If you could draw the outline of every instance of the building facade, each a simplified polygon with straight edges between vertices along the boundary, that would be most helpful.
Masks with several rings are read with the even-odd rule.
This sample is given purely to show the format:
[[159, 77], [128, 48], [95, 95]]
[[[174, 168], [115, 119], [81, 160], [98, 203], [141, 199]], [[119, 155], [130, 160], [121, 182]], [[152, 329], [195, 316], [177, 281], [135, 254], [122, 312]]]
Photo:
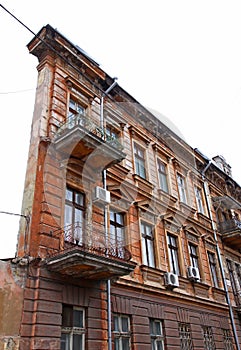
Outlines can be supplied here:
[[[2, 349], [11, 349], [107, 350], [168, 350], [211, 349], [240, 350], [241, 339], [241, 187], [232, 179], [231, 169], [223, 157], [218, 156], [210, 160], [197, 149], [193, 149], [162, 121], [160, 115], [145, 108], [121, 87], [85, 52], [48, 24], [28, 44], [29, 52], [38, 58], [38, 78], [22, 210], [16, 257], [12, 260], [2, 262], [8, 277], [15, 286], [8, 298], [18, 300], [15, 317], [16, 328], [2, 339]], [[10, 305], [11, 312], [5, 312], [6, 321], [13, 312]]]

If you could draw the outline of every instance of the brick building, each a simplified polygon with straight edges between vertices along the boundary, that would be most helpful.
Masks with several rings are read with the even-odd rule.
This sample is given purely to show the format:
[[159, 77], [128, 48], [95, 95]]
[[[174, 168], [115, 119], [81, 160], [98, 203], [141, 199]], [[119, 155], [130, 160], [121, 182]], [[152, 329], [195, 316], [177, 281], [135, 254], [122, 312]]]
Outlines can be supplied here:
[[[0, 262], [12, 288], [10, 294], [0, 294], [4, 318], [9, 325], [14, 316], [14, 326], [2, 336], [2, 349], [51, 349], [72, 350], [89, 349], [137, 350], [240, 349], [241, 333], [241, 187], [232, 179], [230, 167], [221, 155], [209, 160], [198, 149], [194, 149], [163, 122], [160, 115], [147, 109], [131, 96], [90, 57], [56, 30], [47, 24], [28, 45], [29, 52], [38, 58], [38, 79], [23, 202], [23, 208], [15, 260]], [[5, 328], [1, 325], [1, 335]]]

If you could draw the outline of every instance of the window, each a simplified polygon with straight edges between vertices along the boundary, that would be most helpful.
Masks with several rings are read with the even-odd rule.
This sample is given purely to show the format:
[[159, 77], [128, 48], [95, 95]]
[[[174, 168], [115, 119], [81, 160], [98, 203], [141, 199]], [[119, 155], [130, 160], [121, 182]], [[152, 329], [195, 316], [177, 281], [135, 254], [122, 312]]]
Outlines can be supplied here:
[[176, 273], [174, 274], [180, 275], [179, 261], [178, 256], [178, 251], [177, 238], [174, 236], [170, 234], [167, 235], [168, 248], [170, 263], [170, 268], [171, 272]]
[[237, 264], [232, 263], [230, 260], [227, 260], [227, 265], [229, 273], [229, 276], [233, 293], [235, 302], [237, 306], [240, 306], [240, 299], [239, 292], [240, 284], [239, 265]]
[[164, 337], [163, 326], [163, 322], [159, 320], [151, 319], [150, 320], [150, 327], [151, 345], [151, 350], [164, 350]]
[[213, 337], [212, 328], [208, 326], [203, 326], [202, 328], [203, 332], [204, 344], [204, 350], [214, 350], [216, 349]]
[[180, 349], [183, 350], [193, 350], [193, 346], [191, 332], [190, 325], [186, 323], [179, 323], [179, 329], [180, 345], [181, 345]]
[[186, 190], [185, 181], [184, 177], [179, 174], [177, 174], [177, 180], [179, 196], [180, 201], [186, 204], [187, 204]]
[[114, 350], [130, 350], [130, 338], [131, 340], [130, 334], [131, 336], [130, 327], [130, 319], [128, 316], [115, 314], [114, 317]]
[[236, 263], [235, 266], [236, 273], [238, 282], [240, 288], [241, 290], [241, 269], [240, 265]]
[[75, 126], [81, 120], [78, 120], [78, 117], [85, 114], [85, 108], [77, 102], [74, 100], [70, 98], [69, 104], [68, 119], [68, 127], [71, 128]]
[[82, 243], [83, 235], [84, 213], [85, 208], [84, 205], [84, 194], [79, 192], [72, 189], [66, 188], [65, 205], [65, 239], [72, 242], [77, 243]]
[[158, 168], [159, 182], [161, 190], [168, 193], [168, 187], [167, 176], [166, 165], [158, 159], [157, 166], [158, 164]]
[[144, 150], [138, 145], [134, 143], [134, 151], [135, 169], [135, 173], [141, 177], [145, 179], [146, 179], [145, 161], [145, 159]]
[[218, 287], [218, 280], [217, 276], [216, 261], [215, 254], [210, 252], [208, 252], [208, 256], [210, 269], [212, 278], [213, 285], [216, 287]]
[[197, 246], [191, 243], [189, 243], [189, 250], [190, 258], [191, 266], [198, 268], [199, 268], [198, 261]]
[[142, 245], [142, 250], [143, 264], [151, 267], [155, 267], [154, 249], [154, 245], [153, 228], [152, 226], [146, 223], [142, 222], [141, 225]]
[[64, 305], [62, 313], [62, 321], [61, 344], [61, 350], [84, 350], [84, 337], [85, 333], [84, 314], [84, 310], [80, 308]]
[[232, 288], [234, 295], [235, 297], [237, 294], [237, 289], [235, 279], [234, 270], [232, 262], [229, 260], [227, 260], [227, 265], [229, 273], [229, 276]]
[[114, 140], [118, 139], [119, 135], [117, 134], [119, 134], [117, 130], [109, 125], [107, 125], [105, 131], [106, 135], [106, 139], [112, 141], [110, 140]]
[[234, 350], [232, 339], [230, 332], [230, 330], [228, 329], [224, 329], [222, 330], [223, 332], [224, 348], [224, 350]]
[[203, 199], [202, 192], [201, 188], [195, 186], [195, 194], [197, 206], [197, 209], [199, 213], [204, 214], [204, 208]]
[[124, 257], [125, 249], [125, 240], [124, 219], [124, 214], [111, 210], [110, 213], [110, 241], [111, 249], [115, 251], [118, 257]]

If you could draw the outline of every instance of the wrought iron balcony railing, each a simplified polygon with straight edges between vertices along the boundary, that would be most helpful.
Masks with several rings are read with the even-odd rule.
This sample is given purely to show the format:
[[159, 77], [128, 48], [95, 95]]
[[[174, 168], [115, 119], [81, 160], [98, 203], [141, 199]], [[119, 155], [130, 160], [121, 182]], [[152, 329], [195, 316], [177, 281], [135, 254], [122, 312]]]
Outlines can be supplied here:
[[[75, 224], [69, 225], [58, 231], [56, 233], [59, 239], [59, 245], [60, 251], [66, 251], [71, 249], [77, 247], [83, 251], [105, 257], [124, 260], [125, 261], [129, 261], [131, 258], [131, 254], [125, 246], [125, 242], [118, 240], [110, 234], [106, 234], [102, 231], [94, 229], [93, 230], [85, 229], [83, 228], [83, 224], [80, 222], [76, 222]], [[54, 255], [59, 253], [60, 252], [55, 252]]]
[[240, 231], [241, 233], [241, 221], [238, 220], [234, 218], [232, 218], [232, 219], [224, 221], [219, 223], [219, 229], [221, 233], [227, 233], [235, 231]]
[[96, 136], [111, 146], [121, 151], [122, 151], [124, 147], [123, 146], [118, 139], [118, 138], [111, 136], [107, 134], [105, 128], [100, 127], [97, 123], [95, 123], [91, 117], [85, 114], [75, 114], [77, 115], [73, 115], [67, 119], [67, 121], [61, 124], [60, 125], [56, 133], [54, 138], [55, 140], [57, 139], [64, 134], [68, 133], [71, 130], [75, 128], [81, 128], [85, 135], [90, 134], [91, 134]]

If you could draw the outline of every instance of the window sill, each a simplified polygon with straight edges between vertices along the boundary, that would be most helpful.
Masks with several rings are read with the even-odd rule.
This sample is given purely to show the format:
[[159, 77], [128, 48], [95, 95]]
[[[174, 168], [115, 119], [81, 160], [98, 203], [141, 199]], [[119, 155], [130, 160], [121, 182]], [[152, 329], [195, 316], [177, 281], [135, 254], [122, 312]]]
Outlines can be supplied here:
[[177, 198], [159, 188], [158, 191], [159, 196], [162, 201], [171, 205], [175, 205], [176, 201], [177, 203]]
[[195, 215], [196, 211], [196, 209], [191, 207], [187, 204], [183, 202], [179, 202], [179, 205], [181, 210], [185, 216], [191, 216], [193, 217]]
[[158, 283], [158, 284], [159, 289], [163, 283], [163, 274], [159, 269], [147, 266], [148, 265], [140, 265], [140, 268], [142, 275], [144, 283], [146, 282], [153, 283]]
[[138, 188], [144, 192], [145, 192], [149, 194], [153, 191], [154, 187], [154, 185], [147, 180], [143, 178], [136, 174], [133, 174], [133, 178]]
[[212, 286], [211, 289], [213, 299], [214, 299], [218, 302], [225, 303], [226, 305], [226, 298], [225, 294], [226, 295], [224, 290], [219, 287], [216, 287]]

